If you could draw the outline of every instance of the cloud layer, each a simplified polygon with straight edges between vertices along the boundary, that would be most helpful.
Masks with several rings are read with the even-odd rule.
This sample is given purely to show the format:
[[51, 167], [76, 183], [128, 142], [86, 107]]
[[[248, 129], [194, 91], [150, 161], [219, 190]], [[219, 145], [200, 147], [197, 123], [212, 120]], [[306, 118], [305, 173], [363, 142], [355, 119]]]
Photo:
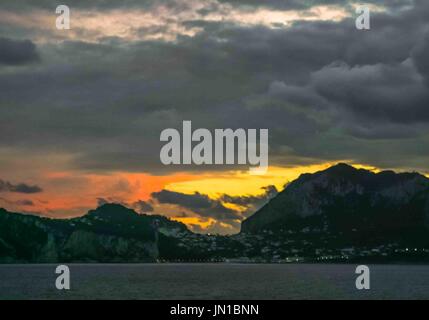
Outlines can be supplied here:
[[[0, 72], [0, 86], [4, 94], [0, 97], [1, 135], [9, 137], [0, 141], [0, 148], [24, 148], [30, 152], [61, 152], [72, 156], [71, 166], [87, 170], [121, 170], [155, 172], [178, 169], [161, 165], [159, 159], [159, 132], [166, 127], [179, 127], [183, 120], [192, 120], [197, 127], [270, 128], [271, 160], [277, 165], [294, 164], [310, 159], [314, 162], [342, 158], [383, 166], [424, 168], [428, 158], [428, 148], [416, 148], [427, 142], [429, 113], [426, 107], [429, 100], [427, 55], [428, 51], [427, 16], [429, 10], [427, 2], [417, 0], [413, 6], [392, 14], [388, 11], [373, 13], [371, 32], [361, 32], [355, 29], [353, 19], [346, 18], [337, 22], [297, 21], [291, 27], [271, 28], [264, 25], [248, 26], [211, 21], [181, 21], [184, 26], [197, 25], [202, 30], [195, 35], [181, 37], [173, 42], [161, 40], [144, 41], [121, 39], [100, 39], [95, 42], [71, 41], [37, 44], [43, 66], [29, 66], [12, 72]], [[10, 64], [22, 64], [39, 58], [32, 41], [2, 39], [0, 45], [10, 49], [1, 51], [0, 62]], [[172, 2], [169, 7], [181, 12], [186, 9]], [[387, 160], [378, 156], [381, 150], [392, 154]], [[274, 8], [281, 3], [273, 1]]]
[[43, 191], [39, 186], [35, 185], [30, 185], [23, 183], [13, 184], [8, 181], [5, 181], [0, 179], [0, 192], [4, 192], [21, 193], [28, 194], [39, 193]]

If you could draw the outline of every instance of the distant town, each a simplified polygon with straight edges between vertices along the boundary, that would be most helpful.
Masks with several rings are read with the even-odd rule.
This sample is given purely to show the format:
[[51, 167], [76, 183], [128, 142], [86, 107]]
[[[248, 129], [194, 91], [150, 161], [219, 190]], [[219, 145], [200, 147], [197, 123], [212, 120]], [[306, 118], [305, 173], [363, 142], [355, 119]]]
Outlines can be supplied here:
[[277, 233], [269, 230], [265, 230], [259, 234], [249, 234], [243, 233], [230, 236], [194, 234], [187, 232], [169, 232], [168, 235], [174, 237], [179, 241], [178, 246], [184, 251], [182, 257], [168, 259], [160, 258], [158, 262], [215, 262], [238, 263], [322, 263], [336, 262], [349, 263], [366, 261], [371, 262], [384, 262], [429, 261], [429, 248], [415, 247], [405, 247], [398, 243], [392, 243], [375, 246], [351, 246], [338, 248], [328, 245], [334, 241], [334, 236], [327, 235], [304, 228], [299, 232], [289, 230], [285, 232]]

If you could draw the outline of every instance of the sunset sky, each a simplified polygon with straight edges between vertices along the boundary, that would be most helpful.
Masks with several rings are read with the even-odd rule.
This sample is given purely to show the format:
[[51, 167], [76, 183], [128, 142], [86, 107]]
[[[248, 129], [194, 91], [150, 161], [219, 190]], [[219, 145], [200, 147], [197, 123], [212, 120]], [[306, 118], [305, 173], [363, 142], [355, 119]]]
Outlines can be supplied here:
[[[239, 231], [240, 223], [301, 173], [314, 172], [341, 161], [367, 168], [429, 173], [429, 2], [425, 0], [390, 0], [366, 1], [371, 10], [371, 30], [357, 30], [355, 25], [357, 1], [323, 0], [104, 0], [82, 1], [25, 0], [0, 2], [0, 206], [12, 211], [62, 218], [79, 216], [105, 202], [118, 202], [146, 214], [162, 214], [185, 223], [195, 232], [234, 233]], [[269, 128], [269, 171], [264, 175], [249, 175], [247, 167], [224, 166], [165, 166], [160, 161], [160, 132], [166, 128], [181, 128], [183, 120], [191, 120], [194, 128]], [[71, 8], [71, 30], [57, 30], [55, 9], [62, 3]]]

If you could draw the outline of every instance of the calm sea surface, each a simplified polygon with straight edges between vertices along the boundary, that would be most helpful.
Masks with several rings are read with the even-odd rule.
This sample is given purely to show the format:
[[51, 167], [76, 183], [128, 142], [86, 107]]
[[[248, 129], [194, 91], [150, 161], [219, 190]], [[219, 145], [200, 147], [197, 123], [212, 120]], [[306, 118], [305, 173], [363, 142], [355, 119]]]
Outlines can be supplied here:
[[70, 264], [71, 278], [71, 290], [66, 292], [55, 289], [55, 265], [0, 265], [0, 299], [429, 299], [429, 266], [419, 265], [370, 265], [371, 290], [358, 291], [355, 287], [355, 265], [333, 265], [281, 264], [275, 265], [247, 264], [93, 264]]

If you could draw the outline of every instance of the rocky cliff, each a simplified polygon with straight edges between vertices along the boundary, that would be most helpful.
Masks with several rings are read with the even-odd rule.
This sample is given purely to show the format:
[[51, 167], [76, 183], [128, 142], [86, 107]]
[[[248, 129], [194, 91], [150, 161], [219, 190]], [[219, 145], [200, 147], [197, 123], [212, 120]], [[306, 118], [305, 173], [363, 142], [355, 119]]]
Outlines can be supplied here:
[[395, 173], [391, 171], [384, 171], [377, 173], [343, 164], [339, 164], [326, 170], [311, 174], [304, 174], [290, 184], [280, 193], [261, 209], [242, 223], [242, 233], [257, 233], [267, 229], [280, 232], [305, 230], [318, 232], [350, 238], [363, 242], [372, 239], [390, 239], [416, 241], [427, 241], [429, 233], [429, 179], [419, 173]]

